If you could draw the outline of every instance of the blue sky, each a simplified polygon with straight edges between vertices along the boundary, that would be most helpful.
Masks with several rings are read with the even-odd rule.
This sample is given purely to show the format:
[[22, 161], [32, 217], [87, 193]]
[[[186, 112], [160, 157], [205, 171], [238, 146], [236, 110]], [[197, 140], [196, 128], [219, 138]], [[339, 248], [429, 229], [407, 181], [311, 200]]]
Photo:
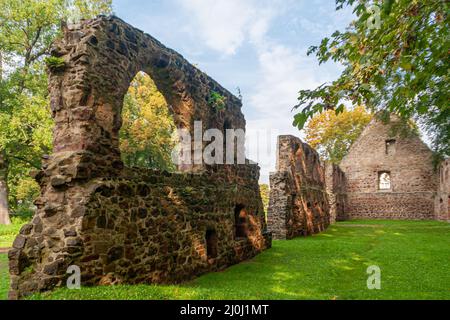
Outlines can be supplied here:
[[293, 114], [291, 110], [296, 103], [298, 90], [313, 88], [338, 76], [341, 67], [332, 63], [319, 66], [314, 57], [307, 57], [306, 52], [309, 46], [318, 44], [323, 37], [331, 35], [337, 29], [343, 30], [352, 19], [351, 11], [347, 10], [335, 12], [335, 0], [126, 0], [114, 0], [113, 4], [115, 14], [129, 23], [151, 35], [170, 48], [174, 49], [236, 95], [238, 86], [243, 94], [243, 112], [246, 118], [249, 144], [247, 148], [249, 158], [259, 163], [261, 167], [261, 182], [268, 183], [269, 173], [275, 170], [276, 154], [276, 137], [280, 134], [290, 134], [302, 136], [300, 132], [292, 126]]

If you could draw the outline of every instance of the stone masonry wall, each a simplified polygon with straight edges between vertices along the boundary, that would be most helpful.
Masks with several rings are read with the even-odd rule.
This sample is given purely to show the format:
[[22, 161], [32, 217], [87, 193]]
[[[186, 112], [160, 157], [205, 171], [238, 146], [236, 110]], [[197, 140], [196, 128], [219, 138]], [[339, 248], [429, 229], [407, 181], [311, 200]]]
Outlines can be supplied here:
[[[241, 110], [241, 102], [212, 79], [185, 60], [181, 55], [165, 47], [155, 39], [115, 17], [99, 17], [64, 29], [64, 37], [55, 44], [52, 54], [64, 60], [64, 67], [50, 67], [49, 87], [52, 113], [55, 122], [53, 155], [45, 157], [42, 170], [32, 173], [42, 188], [40, 196], [35, 202], [37, 209], [32, 221], [21, 229], [9, 253], [9, 264], [11, 280], [10, 299], [18, 299], [33, 293], [45, 291], [65, 284], [67, 266], [78, 265], [82, 273], [82, 284], [89, 285], [120, 283], [169, 283], [183, 281], [205, 272], [219, 270], [255, 255], [271, 245], [271, 236], [266, 231], [262, 200], [259, 191], [259, 167], [252, 164], [208, 167], [204, 165], [183, 168], [185, 173], [170, 174], [139, 169], [125, 169], [120, 157], [119, 140], [123, 99], [131, 81], [139, 70], [149, 74], [170, 105], [177, 127], [187, 129], [193, 134], [194, 121], [201, 120], [204, 128], [245, 129], [245, 120]], [[224, 110], [216, 110], [207, 102], [214, 91], [227, 99]]]
[[[399, 119], [392, 115], [391, 124], [386, 124], [376, 119], [371, 122], [351, 148], [350, 153], [340, 162], [340, 167], [345, 174], [347, 183], [347, 201], [346, 212], [349, 219], [435, 219], [434, 205], [438, 180], [433, 164], [431, 150], [415, 135], [404, 136], [393, 128], [399, 126]], [[379, 177], [382, 172], [389, 172], [391, 179], [391, 188], [387, 190], [379, 190]]]
[[346, 212], [347, 195], [346, 180], [345, 174], [342, 171], [338, 165], [327, 162], [325, 166], [325, 178], [326, 190], [327, 190], [330, 209], [330, 223], [332, 224], [338, 221], [343, 221], [348, 219]]
[[[63, 157], [65, 162], [59, 166], [65, 167], [70, 160], [81, 174], [91, 177], [103, 177], [108, 174], [118, 174], [123, 167], [120, 157], [119, 142], [119, 132], [122, 122], [121, 114], [124, 97], [132, 80], [138, 72], [143, 71], [151, 77], [167, 102], [177, 128], [187, 130], [194, 136], [194, 121], [202, 121], [204, 129], [216, 128], [220, 130], [227, 126], [231, 129], [245, 129], [245, 119], [241, 111], [242, 102], [204, 73], [184, 59], [180, 54], [166, 47], [149, 35], [127, 24], [116, 17], [102, 17], [69, 26], [64, 33], [64, 38], [55, 43], [52, 50], [52, 55], [60, 58], [65, 62], [65, 66], [60, 68], [50, 68], [50, 80], [49, 87], [53, 117], [55, 122], [54, 139], [54, 154], [69, 153], [71, 157]], [[209, 104], [209, 100], [213, 92], [225, 97], [226, 105], [222, 110], [217, 110]], [[203, 147], [193, 143], [193, 150]], [[191, 171], [202, 168], [187, 168]]]
[[[106, 179], [94, 179], [81, 186], [69, 196], [63, 189], [59, 189], [62, 199], [58, 203], [67, 208], [58, 214], [56, 210], [44, 210], [44, 215], [36, 215], [31, 223], [23, 227], [10, 252], [11, 298], [51, 289], [56, 286], [64, 285], [67, 278], [66, 270], [71, 265], [78, 265], [82, 272], [82, 285], [98, 285], [148, 283], [177, 283], [209, 271], [216, 271], [249, 258], [270, 246], [270, 235], [263, 233], [265, 226], [264, 213], [257, 182], [259, 171], [257, 166], [228, 167], [210, 174], [173, 174], [147, 170], [125, 170], [122, 176]], [[238, 205], [242, 205], [247, 213], [247, 236], [242, 238], [235, 237], [234, 209]], [[215, 233], [216, 243], [207, 248], [207, 232]], [[70, 200], [78, 196], [81, 203], [71, 208]]]
[[291, 239], [297, 236], [314, 234], [325, 230], [330, 222], [330, 211], [325, 184], [325, 172], [320, 162], [317, 152], [297, 138], [292, 136], [280, 136], [278, 139], [277, 172], [271, 174], [270, 181], [271, 187], [268, 214], [268, 226], [275, 239]]
[[445, 221], [450, 221], [450, 159], [446, 159], [441, 165], [439, 171], [439, 186], [435, 202], [436, 214], [437, 219]]

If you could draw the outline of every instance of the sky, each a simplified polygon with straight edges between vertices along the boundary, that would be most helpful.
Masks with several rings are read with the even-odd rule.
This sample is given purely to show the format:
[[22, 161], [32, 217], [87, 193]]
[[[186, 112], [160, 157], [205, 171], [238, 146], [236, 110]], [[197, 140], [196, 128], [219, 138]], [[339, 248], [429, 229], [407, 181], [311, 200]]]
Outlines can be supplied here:
[[175, 50], [231, 92], [237, 96], [239, 88], [243, 98], [243, 112], [247, 122], [247, 148], [248, 158], [259, 163], [261, 170], [261, 183], [268, 183], [270, 172], [275, 171], [277, 135], [288, 134], [303, 137], [302, 132], [292, 126], [293, 116], [292, 108], [296, 104], [299, 90], [312, 89], [326, 82], [337, 78], [343, 66], [330, 63], [319, 66], [314, 56], [308, 57], [306, 53], [310, 45], [318, 45], [323, 37], [329, 36], [336, 30], [343, 30], [352, 20], [351, 10], [335, 11], [335, 0], [113, 0], [113, 7], [115, 15], [156, 38], [166, 46]]

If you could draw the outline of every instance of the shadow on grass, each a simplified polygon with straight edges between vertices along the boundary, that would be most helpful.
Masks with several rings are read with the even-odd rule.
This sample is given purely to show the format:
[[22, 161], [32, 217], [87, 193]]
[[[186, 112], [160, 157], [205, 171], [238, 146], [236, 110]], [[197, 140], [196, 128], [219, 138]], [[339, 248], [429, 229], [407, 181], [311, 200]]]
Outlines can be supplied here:
[[[327, 232], [307, 238], [299, 238], [289, 241], [274, 241], [274, 247], [251, 260], [229, 268], [225, 271], [207, 274], [185, 284], [162, 286], [146, 285], [84, 288], [80, 290], [61, 289], [51, 293], [33, 296], [32, 299], [198, 299], [326, 299], [450, 299], [450, 274], [448, 270], [450, 251], [450, 225], [433, 222], [354, 221], [335, 224]], [[367, 266], [378, 265], [382, 271], [382, 289], [373, 291], [367, 289]]]

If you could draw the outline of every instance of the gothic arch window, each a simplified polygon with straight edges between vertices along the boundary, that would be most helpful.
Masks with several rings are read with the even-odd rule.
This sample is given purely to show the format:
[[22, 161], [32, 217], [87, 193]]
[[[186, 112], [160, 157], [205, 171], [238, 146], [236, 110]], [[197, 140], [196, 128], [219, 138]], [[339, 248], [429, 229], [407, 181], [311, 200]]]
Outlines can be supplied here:
[[378, 177], [378, 188], [379, 190], [384, 191], [391, 190], [392, 188], [391, 177], [391, 173], [386, 171], [382, 172], [379, 172]]
[[136, 167], [172, 171], [176, 169], [172, 159], [172, 152], [175, 147], [177, 142], [174, 138], [175, 129], [176, 125], [168, 103], [163, 95], [158, 89], [154, 81], [147, 73], [140, 71], [136, 75], [131, 82], [124, 100], [121, 112], [122, 122], [121, 128], [119, 132], [119, 146], [121, 153], [122, 160], [127, 167]]

